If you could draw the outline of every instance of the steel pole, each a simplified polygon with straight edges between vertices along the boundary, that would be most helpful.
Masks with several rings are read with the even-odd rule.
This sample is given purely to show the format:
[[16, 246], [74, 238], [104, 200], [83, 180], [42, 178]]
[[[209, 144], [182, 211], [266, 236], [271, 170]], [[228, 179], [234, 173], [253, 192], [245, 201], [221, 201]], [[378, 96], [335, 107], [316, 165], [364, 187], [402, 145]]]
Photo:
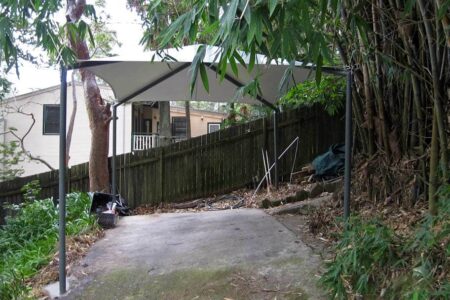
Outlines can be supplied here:
[[350, 213], [350, 204], [351, 182], [351, 164], [352, 142], [352, 87], [353, 75], [350, 69], [347, 74], [346, 99], [346, 105], [345, 128], [345, 157], [344, 190], [344, 216], [345, 220], [348, 220]]
[[113, 137], [112, 141], [113, 145], [112, 150], [113, 150], [112, 159], [112, 190], [111, 192], [115, 200], [115, 196], [117, 192], [116, 170], [116, 162], [117, 142], [117, 106], [113, 104]]
[[60, 89], [60, 122], [59, 139], [60, 143], [59, 146], [59, 286], [60, 296], [66, 292], [66, 275], [65, 271], [66, 261], [65, 236], [65, 227], [66, 201], [65, 197], [66, 193], [65, 188], [66, 160], [66, 114], [67, 92], [67, 69], [61, 64]]

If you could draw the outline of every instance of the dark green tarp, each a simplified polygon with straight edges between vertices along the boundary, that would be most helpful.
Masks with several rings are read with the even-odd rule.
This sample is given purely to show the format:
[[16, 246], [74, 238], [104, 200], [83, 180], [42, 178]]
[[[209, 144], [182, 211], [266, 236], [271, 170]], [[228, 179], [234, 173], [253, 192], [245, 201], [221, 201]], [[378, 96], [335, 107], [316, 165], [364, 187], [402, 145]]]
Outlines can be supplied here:
[[333, 177], [338, 176], [342, 174], [344, 169], [345, 155], [345, 144], [335, 144], [330, 146], [329, 150], [325, 153], [318, 156], [313, 160], [312, 164], [315, 170], [315, 177], [320, 178], [329, 177]]

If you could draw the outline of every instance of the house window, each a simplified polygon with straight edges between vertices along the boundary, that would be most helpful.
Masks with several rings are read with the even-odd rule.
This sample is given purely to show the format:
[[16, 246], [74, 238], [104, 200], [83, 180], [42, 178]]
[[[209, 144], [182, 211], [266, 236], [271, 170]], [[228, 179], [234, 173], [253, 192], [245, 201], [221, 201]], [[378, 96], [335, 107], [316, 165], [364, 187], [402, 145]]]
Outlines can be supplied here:
[[212, 123], [212, 122], [207, 124], [208, 126], [208, 133], [210, 133], [215, 132], [220, 130], [221, 123]]
[[43, 106], [43, 134], [46, 135], [51, 135], [58, 134], [59, 132], [59, 118], [60, 106], [58, 105], [48, 105], [48, 104]]
[[172, 136], [177, 137], [186, 137], [187, 135], [187, 121], [186, 117], [172, 117]]

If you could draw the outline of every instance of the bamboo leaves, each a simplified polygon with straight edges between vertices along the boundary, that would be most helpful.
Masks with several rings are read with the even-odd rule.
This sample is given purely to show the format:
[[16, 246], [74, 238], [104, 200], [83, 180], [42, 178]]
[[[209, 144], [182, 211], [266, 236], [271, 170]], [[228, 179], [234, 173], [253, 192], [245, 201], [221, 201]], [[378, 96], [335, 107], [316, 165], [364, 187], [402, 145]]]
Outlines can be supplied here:
[[205, 67], [202, 61], [204, 59], [206, 51], [206, 47], [202, 44], [198, 49], [196, 54], [191, 65], [190, 72], [190, 88], [191, 98], [194, 92], [197, 76], [200, 68], [201, 78], [204, 86], [207, 91], [209, 92], [209, 85]]
[[277, 5], [278, 0], [269, 0], [269, 16], [270, 18], [273, 14]]

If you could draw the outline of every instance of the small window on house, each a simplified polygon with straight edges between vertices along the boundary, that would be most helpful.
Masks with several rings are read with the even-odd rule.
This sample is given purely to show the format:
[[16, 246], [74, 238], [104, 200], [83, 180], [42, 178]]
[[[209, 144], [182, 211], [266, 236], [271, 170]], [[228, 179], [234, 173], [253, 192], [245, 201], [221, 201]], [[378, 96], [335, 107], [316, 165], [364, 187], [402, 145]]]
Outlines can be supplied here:
[[172, 136], [177, 137], [186, 137], [187, 135], [187, 122], [186, 117], [172, 117]]
[[51, 135], [58, 134], [59, 132], [59, 116], [60, 106], [58, 105], [44, 105], [43, 108], [43, 134], [46, 135]]
[[220, 130], [220, 127], [221, 123], [208, 123], [208, 133], [210, 133], [215, 132]]

